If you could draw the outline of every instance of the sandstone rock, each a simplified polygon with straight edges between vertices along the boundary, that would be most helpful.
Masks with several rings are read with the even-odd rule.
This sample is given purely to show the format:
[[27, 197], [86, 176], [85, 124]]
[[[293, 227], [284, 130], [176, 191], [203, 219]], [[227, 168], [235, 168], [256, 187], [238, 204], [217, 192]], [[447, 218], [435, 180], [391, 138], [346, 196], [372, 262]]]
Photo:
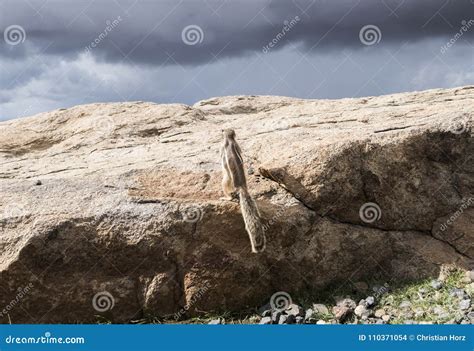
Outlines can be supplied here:
[[[199, 102], [193, 106], [136, 102], [83, 105], [0, 123], [0, 279], [2, 287], [0, 307], [19, 301], [0, 322], [27, 323], [61, 323], [95, 322], [98, 314], [114, 322], [125, 322], [150, 314], [162, 317], [173, 315], [197, 316], [202, 311], [234, 311], [267, 302], [275, 291], [284, 291], [291, 295], [324, 289], [328, 285], [348, 281], [365, 281], [375, 273], [387, 274], [387, 280], [435, 277], [443, 264], [453, 264], [467, 268], [473, 257], [473, 206], [468, 206], [474, 193], [473, 135], [474, 86], [407, 93], [362, 99], [310, 100], [265, 96], [222, 97]], [[247, 167], [253, 169], [247, 181], [268, 225], [266, 252], [252, 255], [237, 202], [221, 201], [219, 153], [222, 128], [235, 128]], [[93, 309], [94, 296], [107, 291], [113, 309]], [[31, 284], [32, 288], [17, 300], [18, 291]]]

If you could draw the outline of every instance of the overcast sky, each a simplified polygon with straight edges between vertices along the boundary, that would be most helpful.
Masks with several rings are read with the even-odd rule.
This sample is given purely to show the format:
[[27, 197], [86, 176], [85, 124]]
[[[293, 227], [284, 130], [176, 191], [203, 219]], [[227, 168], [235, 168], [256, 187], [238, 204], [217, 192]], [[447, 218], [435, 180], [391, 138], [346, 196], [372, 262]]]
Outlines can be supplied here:
[[474, 0], [307, 0], [301, 1], [235, 0], [197, 1], [78, 0], [72, 1], [0, 0], [0, 25], [3, 35], [0, 39], [0, 121], [84, 103], [139, 100], [166, 103], [176, 102], [190, 104], [213, 96], [250, 94], [294, 96], [304, 98], [332, 98], [353, 97], [474, 84]]

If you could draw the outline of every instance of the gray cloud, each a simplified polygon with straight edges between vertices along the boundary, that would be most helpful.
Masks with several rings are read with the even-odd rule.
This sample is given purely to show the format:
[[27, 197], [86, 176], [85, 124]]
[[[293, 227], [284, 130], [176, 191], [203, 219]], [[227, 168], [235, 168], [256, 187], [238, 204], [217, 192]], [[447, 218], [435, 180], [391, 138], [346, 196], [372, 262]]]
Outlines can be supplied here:
[[[13, 24], [21, 25], [26, 31], [25, 43], [10, 46], [0, 39], [0, 120], [30, 115], [36, 113], [83, 103], [136, 100], [154, 101], [160, 103], [177, 102], [190, 104], [213, 96], [249, 94], [282, 95], [306, 98], [335, 98], [385, 94], [403, 91], [474, 84], [473, 24], [445, 53], [440, 49], [460, 31], [461, 23], [474, 8], [470, 0], [448, 1], [427, 0], [275, 1], [134, 1], [64, 1], [3, 0], [0, 4], [2, 30]], [[359, 30], [367, 24], [377, 25], [383, 36], [378, 44], [370, 46], [360, 43]], [[203, 31], [202, 43], [187, 46], [181, 38], [183, 27], [197, 24]], [[278, 36], [285, 23], [296, 17], [300, 18], [285, 35]], [[105, 35], [101, 35], [109, 24], [120, 16], [118, 24]], [[275, 47], [263, 50], [264, 45], [277, 38]], [[87, 50], [87, 46], [97, 38], [99, 43]]]
[[[108, 61], [128, 61], [155, 65], [170, 64], [201, 64], [217, 58], [236, 57], [260, 49], [276, 36], [285, 22], [299, 15], [300, 20], [278, 44], [278, 50], [290, 42], [302, 42], [307, 50], [317, 51], [350, 47], [359, 49], [364, 47], [359, 40], [359, 31], [364, 25], [371, 24], [378, 26], [382, 34], [381, 46], [397, 42], [412, 42], [440, 36], [450, 36], [459, 29], [469, 13], [474, 13], [474, 3], [469, 0], [381, 0], [347, 0], [339, 1], [317, 0], [291, 1], [208, 1], [165, 1], [147, 2], [118, 0], [89, 2], [27, 1], [5, 0], [2, 8], [6, 15], [5, 24], [19, 24], [25, 28], [27, 35], [26, 46], [2, 47], [0, 54], [12, 57], [29, 55], [27, 46], [44, 54], [68, 56], [77, 56], [107, 28], [107, 22], [119, 17], [123, 20], [92, 51], [97, 58]], [[199, 45], [186, 45], [180, 38], [184, 27], [191, 24], [201, 27], [204, 37]], [[465, 37], [473, 37], [474, 31], [468, 31]]]

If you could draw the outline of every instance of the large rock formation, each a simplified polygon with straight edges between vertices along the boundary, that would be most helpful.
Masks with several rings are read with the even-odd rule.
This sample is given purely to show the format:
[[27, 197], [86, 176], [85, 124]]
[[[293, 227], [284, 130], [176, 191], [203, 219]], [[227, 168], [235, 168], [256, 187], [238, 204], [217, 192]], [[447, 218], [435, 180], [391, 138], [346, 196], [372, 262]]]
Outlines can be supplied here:
[[[341, 100], [306, 100], [269, 96], [244, 96], [213, 98], [190, 106], [175, 104], [167, 105], [139, 102], [84, 105], [0, 123], [0, 321], [5, 322], [94, 322], [99, 314], [117, 323], [149, 315], [191, 315], [214, 310], [237, 310], [263, 304], [275, 291], [285, 291], [293, 296], [378, 275], [391, 279], [413, 279], [437, 275], [441, 264], [471, 265], [474, 257], [474, 144], [473, 140], [474, 86], [460, 88]], [[245, 157], [251, 193], [255, 196], [267, 223], [267, 251], [252, 255], [237, 202], [221, 201], [219, 151], [222, 128], [234, 128]]]

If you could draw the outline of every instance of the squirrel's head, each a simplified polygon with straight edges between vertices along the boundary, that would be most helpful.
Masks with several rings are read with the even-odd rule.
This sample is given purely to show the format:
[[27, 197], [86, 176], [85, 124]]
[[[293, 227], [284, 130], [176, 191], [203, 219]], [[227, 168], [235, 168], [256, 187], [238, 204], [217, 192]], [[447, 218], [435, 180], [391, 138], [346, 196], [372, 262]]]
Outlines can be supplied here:
[[232, 129], [226, 129], [222, 130], [222, 131], [225, 138], [229, 138], [234, 139], [235, 137], [235, 131]]

